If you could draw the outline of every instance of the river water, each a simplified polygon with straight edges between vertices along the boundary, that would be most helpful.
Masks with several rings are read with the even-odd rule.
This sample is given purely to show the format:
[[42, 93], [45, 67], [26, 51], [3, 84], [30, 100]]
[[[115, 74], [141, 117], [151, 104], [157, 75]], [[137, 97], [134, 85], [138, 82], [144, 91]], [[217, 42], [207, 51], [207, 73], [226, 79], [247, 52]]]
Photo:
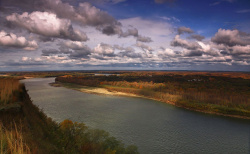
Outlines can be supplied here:
[[137, 146], [140, 153], [145, 154], [185, 153], [198, 153], [232, 153], [239, 154], [250, 153], [250, 121], [200, 113], [178, 108], [171, 105], [151, 100], [139, 98], [89, 94], [60, 87], [52, 87], [47, 84], [55, 81], [54, 78], [35, 78], [23, 80], [30, 96], [34, 104], [38, 106], [51, 118], [58, 122], [68, 119], [79, 122], [84, 122], [88, 127], [102, 129], [108, 131], [111, 135], [122, 141], [127, 145], [133, 144]]

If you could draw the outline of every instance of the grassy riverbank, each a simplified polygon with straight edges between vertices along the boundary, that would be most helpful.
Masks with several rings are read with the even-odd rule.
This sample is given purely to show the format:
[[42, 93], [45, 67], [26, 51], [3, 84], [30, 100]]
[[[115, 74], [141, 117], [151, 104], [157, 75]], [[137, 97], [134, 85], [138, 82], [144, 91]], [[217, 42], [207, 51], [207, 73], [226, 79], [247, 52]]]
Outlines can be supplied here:
[[227, 116], [250, 119], [250, 92], [249, 88], [250, 82], [247, 75], [243, 78], [239, 78], [224, 76], [223, 74], [214, 76], [210, 75], [192, 74], [179, 75], [173, 74], [147, 74], [130, 73], [117, 76], [71, 76], [57, 77], [56, 81], [62, 82], [65, 87], [85, 92], [104, 94], [119, 95], [118, 91], [125, 96], [136, 96], [148, 98], [175, 105], [176, 106], [196, 111]]
[[[41, 154], [50, 153], [100, 153], [109, 154], [118, 153], [125, 154], [138, 153], [137, 148], [134, 146], [125, 147], [123, 143], [112, 137], [106, 132], [102, 130], [91, 129], [82, 123], [73, 122], [69, 120], [65, 120], [60, 123], [55, 123], [52, 119], [47, 117], [41, 110], [32, 103], [24, 85], [19, 84], [18, 81], [12, 82], [15, 79], [0, 79], [0, 125], [0, 154], [9, 153], [13, 154], [17, 153], [21, 154], [32, 153], [37, 153]], [[10, 91], [6, 91], [7, 88]]]

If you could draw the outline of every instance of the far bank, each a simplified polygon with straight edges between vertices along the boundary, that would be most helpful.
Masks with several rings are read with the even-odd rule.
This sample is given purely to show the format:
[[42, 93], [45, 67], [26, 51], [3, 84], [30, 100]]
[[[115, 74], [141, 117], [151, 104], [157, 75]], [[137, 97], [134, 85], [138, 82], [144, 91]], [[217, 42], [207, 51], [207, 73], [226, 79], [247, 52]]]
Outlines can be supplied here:
[[138, 97], [142, 97], [159, 101], [187, 109], [200, 112], [246, 119], [250, 119], [250, 91], [248, 85], [250, 81], [249, 79], [227, 77], [223, 76], [190, 75], [176, 75], [172, 74], [168, 75], [164, 74], [157, 75], [157, 74], [148, 75], [148, 74], [139, 75], [135, 73], [128, 74], [116, 76], [72, 76], [56, 77], [56, 84], [68, 88], [88, 93], [114, 95]]

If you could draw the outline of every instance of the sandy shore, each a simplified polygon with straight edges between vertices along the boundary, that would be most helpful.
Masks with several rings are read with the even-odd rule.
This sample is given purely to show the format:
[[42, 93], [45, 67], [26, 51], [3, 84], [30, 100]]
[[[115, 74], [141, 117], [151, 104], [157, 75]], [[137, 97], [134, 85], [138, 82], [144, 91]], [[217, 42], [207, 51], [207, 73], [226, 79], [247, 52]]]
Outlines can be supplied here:
[[106, 90], [108, 89], [102, 88], [92, 88], [91, 86], [91, 89], [88, 87], [83, 88], [85, 87], [81, 88], [80, 87], [79, 91], [89, 93], [102, 94], [107, 95], [111, 95], [124, 96], [139, 97], [139, 96], [133, 94], [121, 92], [111, 91]]
[[76, 85], [64, 83], [60, 83], [58, 82], [56, 83], [50, 83], [50, 85], [56, 87], [61, 87], [59, 86], [63, 87], [79, 91], [87, 93], [97, 94], [108, 95], [121, 96], [138, 97], [142, 97], [134, 94], [121, 92], [114, 91], [110, 91], [104, 88], [96, 87], [92, 87]]
[[30, 79], [35, 77], [30, 77], [26, 76], [23, 78], [28, 79]]

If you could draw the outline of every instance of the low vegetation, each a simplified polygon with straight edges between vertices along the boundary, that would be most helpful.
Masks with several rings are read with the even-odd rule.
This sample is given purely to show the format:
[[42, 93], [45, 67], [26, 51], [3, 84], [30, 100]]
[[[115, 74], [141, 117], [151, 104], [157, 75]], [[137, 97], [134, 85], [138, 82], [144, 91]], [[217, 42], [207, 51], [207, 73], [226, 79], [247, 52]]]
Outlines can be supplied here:
[[[59, 124], [55, 122], [50, 118], [49, 118], [37, 107], [33, 105], [25, 89], [25, 86], [18, 83], [17, 79], [0, 79], [1, 87], [0, 93], [8, 95], [8, 97], [1, 97], [0, 112], [0, 154], [10, 153], [13, 154], [20, 153], [18, 154], [29, 153], [75, 153], [112, 154], [116, 153], [127, 154], [131, 154], [138, 153], [136, 146], [126, 146], [103, 130], [93, 129], [88, 128], [85, 124], [81, 123], [73, 122], [69, 120], [65, 120]], [[18, 111], [15, 107], [9, 106], [12, 104], [20, 104]], [[6, 88], [3, 88], [2, 85], [9, 85], [9, 92], [5, 92]]]
[[19, 98], [18, 97], [20, 89], [20, 85], [18, 81], [19, 80], [14, 79], [10, 79], [5, 78], [1, 79], [0, 80], [0, 105], [4, 105], [12, 103], [18, 101]]
[[0, 122], [0, 153], [3, 154], [9, 154], [7, 153], [16, 154], [27, 154], [31, 153], [30, 149], [24, 141], [22, 133], [17, 127], [15, 124], [13, 129], [10, 130], [6, 129]]
[[250, 117], [250, 78], [248, 73], [214, 73], [196, 72], [198, 73], [190, 72], [133, 72], [127, 73], [128, 72], [122, 74], [106, 76], [78, 76], [68, 75], [56, 78], [56, 82], [68, 83], [72, 83], [85, 86], [103, 87], [111, 91], [116, 91], [130, 93], [149, 98], [154, 99], [173, 104], [178, 106], [198, 111], [216, 113], [226, 115], [235, 116]]

